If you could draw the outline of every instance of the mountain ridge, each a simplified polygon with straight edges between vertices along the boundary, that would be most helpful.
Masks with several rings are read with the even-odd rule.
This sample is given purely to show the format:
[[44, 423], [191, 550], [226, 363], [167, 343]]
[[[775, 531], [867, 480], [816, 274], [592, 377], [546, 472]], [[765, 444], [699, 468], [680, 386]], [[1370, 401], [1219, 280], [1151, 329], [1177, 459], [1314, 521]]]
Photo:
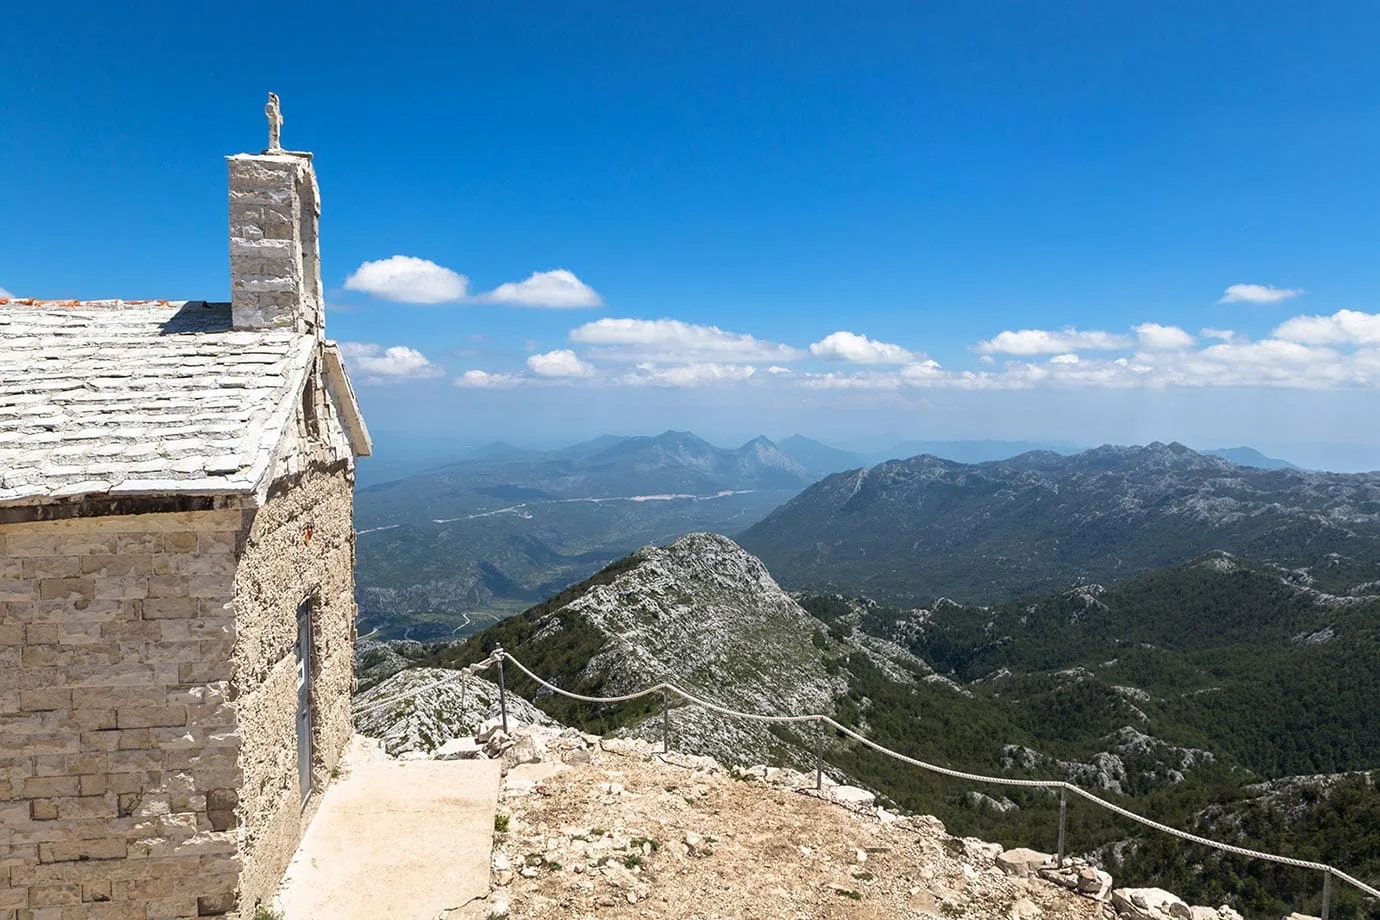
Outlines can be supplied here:
[[1290, 469], [1258, 470], [1194, 451], [1181, 444], [1153, 442], [1143, 446], [1104, 445], [1069, 457], [1035, 451], [1006, 460], [964, 464], [925, 455], [825, 477], [739, 535], [740, 544], [763, 559], [782, 582], [792, 589], [863, 594], [903, 602], [918, 602], [941, 595], [969, 602], [992, 603], [1086, 579], [1100, 582], [1175, 563], [1216, 548], [1295, 565], [1316, 561], [1330, 552], [1351, 554], [1358, 536], [1366, 562], [1380, 561], [1380, 475], [1316, 473]]

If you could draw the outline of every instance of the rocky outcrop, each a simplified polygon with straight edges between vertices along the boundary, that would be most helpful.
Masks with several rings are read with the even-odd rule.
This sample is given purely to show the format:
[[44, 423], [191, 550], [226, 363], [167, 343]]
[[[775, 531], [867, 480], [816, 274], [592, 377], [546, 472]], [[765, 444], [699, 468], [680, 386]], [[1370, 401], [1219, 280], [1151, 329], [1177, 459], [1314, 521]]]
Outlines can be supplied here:
[[1127, 725], [1102, 739], [1108, 748], [1085, 761], [1065, 761], [1044, 754], [1025, 746], [1007, 745], [1003, 748], [1002, 765], [1005, 770], [1042, 770], [1055, 772], [1069, 781], [1091, 788], [1119, 794], [1126, 792], [1130, 780], [1175, 784], [1183, 782], [1188, 771], [1198, 766], [1214, 762], [1216, 756], [1205, 750], [1176, 746]]
[[[543, 676], [591, 695], [615, 695], [641, 690], [666, 679], [716, 705], [762, 714], [833, 713], [835, 697], [846, 687], [846, 678], [825, 668], [827, 653], [839, 651], [836, 642], [823, 637], [823, 626], [778, 586], [761, 562], [724, 536], [691, 533], [666, 547], [646, 547], [544, 606], [531, 621], [535, 629], [522, 645], [508, 649], [521, 660], [561, 660], [573, 644], [593, 651], [564, 673]], [[693, 707], [679, 707], [674, 699], [671, 723], [676, 748], [740, 764], [777, 760], [800, 765], [813, 758], [756, 722], [736, 721]], [[661, 738], [660, 713], [625, 730], [632, 737]]]
[[[355, 699], [355, 727], [360, 733], [380, 740], [388, 754], [395, 757], [409, 755], [428, 757], [449, 742], [475, 735], [488, 721], [501, 716], [498, 686], [486, 679], [451, 670], [427, 668], [413, 668], [399, 672]], [[508, 694], [510, 724], [554, 724], [552, 719], [520, 697]]]

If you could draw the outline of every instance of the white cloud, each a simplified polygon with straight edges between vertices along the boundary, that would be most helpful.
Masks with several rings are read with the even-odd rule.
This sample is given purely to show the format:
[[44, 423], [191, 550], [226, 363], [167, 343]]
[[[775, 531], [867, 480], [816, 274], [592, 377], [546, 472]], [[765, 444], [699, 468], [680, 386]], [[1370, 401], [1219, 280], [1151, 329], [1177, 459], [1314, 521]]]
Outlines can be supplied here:
[[1195, 338], [1179, 327], [1162, 325], [1157, 323], [1149, 322], [1133, 327], [1143, 348], [1154, 350], [1172, 350], [1188, 348], [1196, 344]]
[[527, 367], [535, 374], [541, 377], [560, 378], [588, 377], [596, 375], [596, 369], [591, 365], [581, 360], [572, 349], [552, 350], [546, 353], [532, 355], [527, 358]]
[[404, 303], [431, 304], [458, 301], [465, 297], [469, 280], [464, 276], [428, 260], [410, 256], [396, 255], [386, 259], [364, 262], [345, 281], [345, 288], [364, 292], [382, 299]]
[[1231, 284], [1217, 303], [1231, 303], [1244, 302], [1262, 304], [1274, 303], [1298, 296], [1305, 292], [1301, 289], [1279, 289], [1268, 285], [1252, 284]]
[[898, 345], [872, 340], [866, 336], [846, 331], [837, 331], [810, 345], [809, 350], [814, 356], [824, 360], [849, 362], [863, 364], [904, 364], [913, 360], [915, 355]]
[[724, 364], [753, 361], [784, 362], [797, 359], [803, 355], [798, 349], [758, 339], [752, 336], [727, 332], [716, 326], [695, 325], [669, 319], [650, 320], [605, 318], [578, 327], [569, 333], [572, 342], [601, 347], [600, 356], [620, 360], [686, 364]]
[[458, 387], [469, 388], [505, 388], [515, 386], [522, 382], [522, 378], [509, 374], [487, 372], [480, 370], [469, 370], [453, 380], [453, 384]]
[[1274, 332], [1275, 338], [1312, 345], [1380, 345], [1380, 314], [1371, 314], [1350, 310], [1341, 310], [1330, 316], [1298, 316], [1283, 323]]
[[740, 383], [751, 379], [756, 373], [756, 368], [749, 365], [735, 365], [710, 362], [677, 365], [668, 367], [652, 363], [638, 364], [637, 371], [624, 377], [621, 382], [631, 385], [650, 385], [670, 387], [696, 387], [717, 384]]
[[998, 353], [1021, 355], [1057, 354], [1087, 350], [1110, 350], [1126, 348], [1132, 344], [1127, 337], [1103, 331], [1080, 331], [1073, 327], [1068, 327], [1061, 331], [1028, 329], [1016, 331], [1008, 330], [978, 344], [977, 350], [983, 354]]
[[521, 282], [509, 282], [476, 298], [483, 301], [523, 306], [558, 308], [598, 307], [603, 304], [602, 298], [595, 290], [583, 282], [573, 273], [564, 268], [541, 272], [535, 272], [527, 279]]
[[1228, 342], [1233, 341], [1238, 335], [1235, 331], [1208, 327], [1200, 330], [1200, 334], [1204, 337], [1217, 339]]
[[10, 292], [2, 287], [0, 287], [0, 299], [13, 299], [15, 295]]
[[375, 383], [440, 377], [445, 371], [416, 350], [405, 346], [384, 347], [374, 343], [341, 342], [340, 349], [348, 367], [358, 373], [364, 381]]
[[1049, 360], [1049, 364], [1064, 365], [1076, 364], [1080, 362], [1080, 357], [1075, 353], [1066, 353], [1053, 356]]
[[922, 383], [942, 378], [947, 374], [938, 362], [931, 360], [925, 360], [912, 363], [901, 369], [899, 376], [904, 382], [912, 384]]

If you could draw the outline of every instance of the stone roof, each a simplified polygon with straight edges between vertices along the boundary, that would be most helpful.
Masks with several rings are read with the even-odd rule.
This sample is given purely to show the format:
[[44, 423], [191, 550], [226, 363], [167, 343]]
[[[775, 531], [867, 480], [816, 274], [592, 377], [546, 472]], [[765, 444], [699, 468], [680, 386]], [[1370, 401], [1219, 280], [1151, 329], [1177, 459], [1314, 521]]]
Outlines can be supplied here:
[[318, 340], [312, 335], [278, 329], [232, 330], [230, 305], [192, 301], [60, 301], [0, 300], [0, 505], [27, 504], [97, 495], [115, 497], [157, 494], [218, 495], [255, 492], [270, 473], [275, 449], [293, 417]]

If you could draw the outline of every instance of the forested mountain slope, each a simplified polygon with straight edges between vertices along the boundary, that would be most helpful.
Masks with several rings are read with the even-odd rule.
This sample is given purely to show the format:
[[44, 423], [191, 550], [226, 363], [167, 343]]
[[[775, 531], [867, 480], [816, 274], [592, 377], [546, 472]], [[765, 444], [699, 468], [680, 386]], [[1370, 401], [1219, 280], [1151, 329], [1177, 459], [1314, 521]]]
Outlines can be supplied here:
[[[670, 678], [724, 705], [761, 713], [828, 712], [907, 755], [987, 774], [1068, 779], [1167, 823], [1380, 876], [1380, 814], [1369, 788], [1286, 781], [1283, 793], [1265, 799], [1253, 784], [1295, 776], [1371, 770], [1380, 762], [1380, 590], [1354, 579], [1367, 567], [1340, 556], [1313, 570], [1291, 570], [1217, 553], [1108, 586], [1084, 585], [986, 609], [943, 601], [912, 609], [837, 595], [784, 595], [757, 561], [723, 538], [698, 535], [622, 559], [585, 582], [462, 643], [409, 651], [414, 663], [446, 667], [480, 660], [499, 643], [556, 685], [594, 696], [621, 693]], [[837, 737], [824, 747], [829, 768], [877, 790], [908, 810], [936, 814], [957, 832], [1048, 848], [1058, 802], [1041, 792], [979, 787], [934, 777]], [[1181, 892], [1217, 904], [1224, 875], [1195, 875], [1182, 850], [1105, 812], [1076, 804], [1070, 818], [1071, 847], [1117, 865], [1118, 877], [1149, 885], [1170, 874]], [[672, 706], [674, 746], [734, 760], [810, 765], [816, 738], [811, 726], [763, 729], [685, 707]], [[614, 706], [577, 703], [551, 695], [509, 668], [509, 686], [564, 722], [660, 737], [660, 699]], [[1228, 865], [1225, 877], [1241, 880], [1231, 899], [1250, 916], [1308, 903], [1318, 880], [1274, 873], [1257, 865]], [[1359, 917], [1355, 902], [1337, 917]]]
[[1086, 580], [1108, 583], [1218, 549], [1291, 565], [1317, 565], [1333, 554], [1351, 557], [1376, 580], [1380, 575], [1380, 474], [1335, 474], [1245, 467], [1174, 444], [1140, 447], [1102, 447], [1069, 457], [1035, 451], [1008, 460], [968, 465], [922, 456], [826, 477], [741, 534], [741, 545], [761, 558], [788, 589], [862, 594], [904, 603], [923, 603], [943, 595], [966, 603], [993, 603]]

